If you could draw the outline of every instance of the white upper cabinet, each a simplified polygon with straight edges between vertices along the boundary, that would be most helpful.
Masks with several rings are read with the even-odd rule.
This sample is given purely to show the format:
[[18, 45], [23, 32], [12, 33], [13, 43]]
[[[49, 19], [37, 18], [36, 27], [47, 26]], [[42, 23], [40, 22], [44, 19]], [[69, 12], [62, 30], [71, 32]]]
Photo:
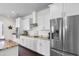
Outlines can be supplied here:
[[30, 30], [32, 26], [31, 25], [33, 22], [32, 15], [28, 15], [28, 16], [23, 17], [21, 23], [21, 27], [22, 31], [26, 31]]
[[37, 12], [35, 11], [32, 12], [33, 24], [37, 23]]
[[50, 19], [61, 17], [62, 17], [63, 7], [63, 3], [57, 3], [49, 5], [50, 11]]
[[[48, 13], [45, 15], [43, 23], [45, 28], [45, 30], [50, 30], [50, 15], [48, 11]], [[49, 8], [48, 10], [49, 12]]]
[[69, 16], [74, 15], [79, 15], [79, 3], [64, 3], [64, 9], [65, 15]]
[[20, 27], [20, 22], [21, 18], [17, 18], [16, 21], [16, 27]]
[[50, 12], [50, 19], [52, 19], [65, 16], [78, 15], [79, 13], [79, 3], [55, 3], [50, 5], [49, 4]]
[[30, 19], [24, 19], [23, 22], [23, 30], [29, 30], [30, 28]]
[[39, 11], [37, 15], [37, 19], [38, 21], [37, 20], [39, 30], [49, 30], [50, 28], [50, 12], [48, 11], [50, 11], [48, 7], [47, 9], [45, 9], [41, 11]]

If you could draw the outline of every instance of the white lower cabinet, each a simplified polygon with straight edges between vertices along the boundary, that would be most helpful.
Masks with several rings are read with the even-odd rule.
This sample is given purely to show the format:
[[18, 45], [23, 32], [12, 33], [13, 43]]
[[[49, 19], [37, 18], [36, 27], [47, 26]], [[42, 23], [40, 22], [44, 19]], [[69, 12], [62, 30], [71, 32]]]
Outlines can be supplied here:
[[41, 40], [43, 39], [39, 40], [38, 45], [38, 52], [43, 55], [48, 56], [50, 55], [50, 41], [48, 40]]
[[38, 53], [43, 55], [48, 56], [50, 55], [50, 40], [46, 40], [37, 38], [33, 38], [25, 36], [20, 36], [19, 43], [21, 45], [25, 47]]
[[25, 44], [23, 42], [24, 38], [22, 35], [19, 40], [19, 44], [23, 46]]
[[28, 48], [30, 48], [30, 40], [28, 39], [26, 39], [25, 43], [26, 43], [25, 47]]
[[27, 48], [33, 49], [32, 48], [32, 41], [34, 41], [30, 38], [23, 36], [21, 36], [19, 42], [19, 44]]
[[37, 45], [37, 52], [41, 54], [41, 53], [40, 50], [41, 52], [41, 47], [40, 40], [38, 40]]
[[30, 38], [26, 37], [25, 43], [25, 47], [29, 49], [32, 49], [33, 45], [32, 47], [33, 40]]
[[29, 39], [26, 38], [24, 41], [24, 47], [29, 48]]
[[40, 43], [40, 52], [41, 54], [49, 56], [50, 54], [50, 41], [46, 40], [41, 40]]
[[30, 38], [29, 41], [29, 47], [32, 51], [33, 49], [33, 39]]
[[38, 42], [38, 39], [34, 39], [33, 42], [33, 50], [37, 52], [37, 51], [38, 47], [37, 49], [38, 45], [37, 46]]

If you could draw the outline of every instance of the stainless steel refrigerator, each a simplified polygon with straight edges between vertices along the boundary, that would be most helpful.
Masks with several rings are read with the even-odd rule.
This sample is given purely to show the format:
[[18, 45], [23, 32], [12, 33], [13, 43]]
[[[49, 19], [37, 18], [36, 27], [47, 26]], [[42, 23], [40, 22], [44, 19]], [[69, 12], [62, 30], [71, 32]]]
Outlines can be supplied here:
[[[79, 55], [79, 15], [73, 15], [71, 16], [66, 16], [64, 19], [63, 17], [50, 20], [50, 33], [53, 34], [51, 33], [55, 34], [53, 35], [50, 35], [50, 53], [51, 51], [50, 55], [53, 56], [53, 55], [56, 56], [54, 55], [58, 56], [62, 55], [60, 56], [65, 55]], [[52, 36], [53, 36], [53, 40], [52, 37]], [[52, 28], [53, 27], [55, 28]]]

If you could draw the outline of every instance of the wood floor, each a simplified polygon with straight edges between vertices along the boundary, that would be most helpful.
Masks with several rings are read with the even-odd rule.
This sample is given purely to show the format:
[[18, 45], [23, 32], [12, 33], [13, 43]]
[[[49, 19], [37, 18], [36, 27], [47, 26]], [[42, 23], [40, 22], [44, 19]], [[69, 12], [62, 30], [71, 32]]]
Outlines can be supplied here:
[[28, 49], [24, 47], [19, 45], [18, 49], [20, 50], [18, 50], [19, 54], [18, 52], [19, 56], [44, 56], [42, 55], [37, 53]]

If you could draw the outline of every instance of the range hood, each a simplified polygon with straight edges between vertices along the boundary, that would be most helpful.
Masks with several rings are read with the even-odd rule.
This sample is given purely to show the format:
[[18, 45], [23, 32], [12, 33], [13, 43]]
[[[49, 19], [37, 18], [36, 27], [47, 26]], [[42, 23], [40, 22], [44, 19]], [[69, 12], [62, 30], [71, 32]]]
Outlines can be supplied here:
[[34, 27], [38, 26], [37, 21], [37, 15], [36, 11], [33, 11], [32, 14], [33, 21], [32, 26]]

